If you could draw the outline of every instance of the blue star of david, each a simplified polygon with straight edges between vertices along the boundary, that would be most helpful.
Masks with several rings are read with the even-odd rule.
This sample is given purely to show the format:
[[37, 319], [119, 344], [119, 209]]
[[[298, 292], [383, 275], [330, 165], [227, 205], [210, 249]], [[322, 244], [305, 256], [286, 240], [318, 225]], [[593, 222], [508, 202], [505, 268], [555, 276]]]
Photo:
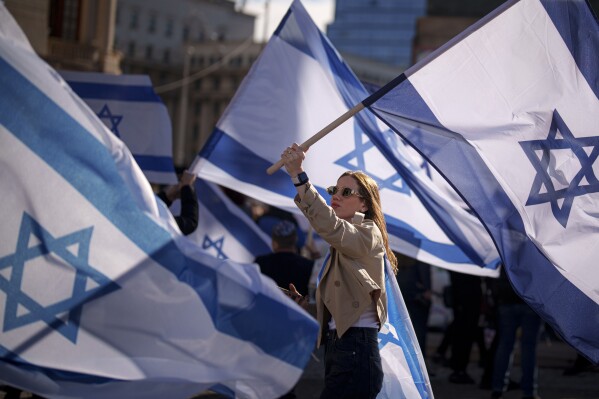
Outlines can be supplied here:
[[[526, 205], [532, 205], [550, 203], [553, 215], [560, 224], [565, 228], [567, 224], [574, 198], [599, 191], [599, 182], [593, 171], [593, 166], [599, 155], [599, 136], [578, 138], [574, 136], [557, 111], [554, 110], [552, 120], [547, 139], [526, 141], [519, 142], [521, 146], [537, 173], [533, 182]], [[567, 185], [567, 187], [556, 190], [551, 177], [552, 176], [565, 180], [562, 173], [555, 168], [554, 160], [551, 156], [551, 150], [570, 149], [580, 163], [581, 168]], [[584, 177], [588, 184], [580, 185]], [[561, 134], [561, 139], [557, 137], [558, 130]], [[592, 149], [589, 154], [584, 148]], [[539, 159], [538, 150], [543, 152]], [[540, 193], [544, 186], [546, 193]], [[562, 206], [558, 205], [560, 200], [563, 200]]]
[[[338, 159], [335, 163], [347, 169], [355, 169], [362, 170], [375, 180], [380, 190], [387, 189], [409, 195], [410, 193], [410, 188], [403, 180], [400, 175], [396, 173], [385, 179], [379, 177], [372, 173], [367, 171], [365, 157], [365, 153], [375, 145], [367, 138], [365, 143], [362, 141], [363, 137], [363, 133], [357, 122], [354, 122], [354, 134], [355, 150], [351, 151], [347, 154]], [[400, 181], [400, 185], [394, 184]], [[355, 164], [351, 162], [355, 160]]]
[[105, 120], [108, 122], [106, 125], [116, 136], [120, 138], [120, 133], [118, 130], [118, 126], [121, 122], [124, 116], [120, 115], [113, 115], [110, 110], [106, 103], [101, 110], [97, 115], [101, 120]]
[[[44, 322], [53, 329], [72, 342], [76, 343], [79, 324], [84, 304], [120, 288], [105, 276], [90, 266], [88, 262], [89, 250], [93, 227], [86, 228], [57, 238], [54, 237], [29, 215], [24, 213], [22, 219], [15, 253], [0, 258], [0, 271], [12, 267], [10, 277], [6, 278], [0, 274], [0, 289], [7, 294], [4, 316], [3, 332], [40, 321]], [[59, 260], [59, 268], [70, 267], [77, 270], [70, 297], [44, 307], [21, 289], [26, 263], [36, 258], [45, 256], [52, 257], [52, 262], [45, 262], [43, 270], [35, 271], [45, 275], [48, 279], [52, 279], [52, 271]], [[97, 283], [97, 287], [86, 289], [89, 278]], [[38, 239], [39, 243], [29, 246], [31, 235]], [[72, 253], [68, 248], [74, 245], [78, 246], [77, 254]], [[57, 316], [68, 314], [66, 321]], [[27, 312], [19, 312], [19, 307]]]
[[213, 248], [216, 250], [217, 254], [217, 258], [222, 259], [228, 259], [228, 258], [224, 253], [222, 249], [223, 248], [224, 240], [224, 236], [223, 236], [216, 240], [212, 240], [208, 235], [205, 235], [202, 245], [202, 248], [205, 249]]
[[401, 343], [398, 338], [396, 338], [393, 334], [389, 328], [386, 334], [380, 333], [378, 334], [379, 340], [379, 348], [381, 349], [386, 345], [390, 343], [394, 344], [400, 347], [402, 346]]

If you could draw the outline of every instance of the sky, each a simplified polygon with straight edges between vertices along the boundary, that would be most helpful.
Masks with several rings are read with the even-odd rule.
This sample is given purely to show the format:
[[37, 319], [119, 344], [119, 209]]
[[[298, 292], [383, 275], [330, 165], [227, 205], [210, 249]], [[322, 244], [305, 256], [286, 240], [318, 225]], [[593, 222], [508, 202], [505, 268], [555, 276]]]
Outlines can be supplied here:
[[[257, 16], [256, 21], [254, 39], [257, 41], [265, 41], [264, 37], [265, 27], [265, 2], [269, 1], [268, 23], [266, 29], [267, 35], [266, 40], [268, 40], [276, 28], [292, 2], [292, 0], [246, 0], [243, 12]], [[334, 17], [335, 0], [302, 0], [302, 3], [318, 27], [324, 32], [326, 31], [326, 25], [332, 21]], [[240, 4], [243, 0], [237, 0], [236, 3]]]

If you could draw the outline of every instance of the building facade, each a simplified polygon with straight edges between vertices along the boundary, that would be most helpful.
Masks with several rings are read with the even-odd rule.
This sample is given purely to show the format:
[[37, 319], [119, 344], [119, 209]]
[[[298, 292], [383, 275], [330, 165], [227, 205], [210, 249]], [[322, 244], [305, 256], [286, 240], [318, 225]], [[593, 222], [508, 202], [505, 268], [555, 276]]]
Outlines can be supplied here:
[[5, 5], [24, 31], [36, 52], [56, 69], [102, 72], [115, 74], [120, 73], [120, 53], [113, 50], [114, 32], [114, 23], [116, 8], [116, 0], [5, 0]]
[[403, 68], [410, 66], [412, 62], [412, 45], [417, 19], [426, 13], [427, 0], [340, 0], [336, 2], [335, 19], [327, 28], [327, 35], [336, 48], [343, 54], [352, 54]]
[[115, 48], [123, 53], [122, 66], [123, 73], [149, 75], [158, 93], [168, 108], [173, 125], [173, 158], [177, 167], [188, 167], [211, 133], [215, 124], [234, 94], [243, 78], [263, 47], [253, 42], [255, 17], [236, 11], [234, 1], [225, 0], [119, 0], [116, 19]]

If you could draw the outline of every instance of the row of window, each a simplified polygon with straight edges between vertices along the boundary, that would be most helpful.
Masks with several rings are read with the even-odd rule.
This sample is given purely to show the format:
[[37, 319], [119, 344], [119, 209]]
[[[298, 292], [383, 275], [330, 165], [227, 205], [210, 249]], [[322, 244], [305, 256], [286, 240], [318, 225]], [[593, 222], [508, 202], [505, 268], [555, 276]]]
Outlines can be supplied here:
[[[160, 61], [168, 65], [171, 61], [171, 50], [168, 48], [164, 49], [160, 52], [157, 51], [152, 44], [150, 44], [143, 47], [143, 58], [148, 61]], [[220, 55], [212, 55], [206, 56], [193, 54], [190, 59], [190, 67], [193, 69], [207, 67], [217, 63], [222, 59]], [[255, 61], [255, 57], [245, 57], [238, 55], [228, 59], [226, 65], [233, 68], [240, 68], [244, 66], [249, 66]], [[137, 43], [134, 41], [129, 41], [125, 51], [126, 56], [132, 58], [137, 58], [139, 49]], [[115, 40], [115, 48], [122, 50], [119, 46], [119, 41], [117, 37]]]
[[[116, 21], [116, 26], [118, 27], [125, 23], [122, 19], [126, 12], [128, 12], [126, 26], [131, 31], [144, 31], [150, 34], [160, 34], [159, 30], [161, 30], [164, 37], [169, 38], [173, 37], [175, 33], [175, 20], [171, 17], [159, 18], [157, 13], [151, 12], [147, 14], [142, 27], [142, 16], [141, 11], [137, 8], [129, 8], [124, 11], [122, 7], [117, 6]], [[181, 28], [181, 42], [198, 41], [204, 41], [206, 38], [200, 20], [195, 20], [192, 25], [197, 28], [195, 34], [192, 31], [191, 24], [184, 24]], [[218, 37], [210, 38], [216, 40], [224, 40], [224, 33]]]

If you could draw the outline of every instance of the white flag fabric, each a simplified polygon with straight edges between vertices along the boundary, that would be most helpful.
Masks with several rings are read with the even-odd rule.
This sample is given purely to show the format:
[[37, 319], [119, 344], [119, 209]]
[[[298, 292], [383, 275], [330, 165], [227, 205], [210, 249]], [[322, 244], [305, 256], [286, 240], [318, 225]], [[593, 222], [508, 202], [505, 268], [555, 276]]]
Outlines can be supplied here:
[[83, 99], [109, 129], [126, 144], [143, 172], [150, 182], [160, 184], [176, 184], [177, 180], [172, 157], [172, 126], [168, 111], [158, 95], [154, 91], [150, 78], [146, 75], [117, 75], [89, 72], [60, 71], [61, 75], [67, 82], [79, 97]]
[[273, 282], [263, 277], [255, 265], [244, 265], [206, 255], [199, 247], [178, 233], [172, 216], [161, 201], [157, 200], [126, 146], [108, 130], [83, 101], [76, 96], [62, 78], [35, 54], [5, 7], [0, 3], [0, 189], [2, 194], [0, 246], [0, 381], [49, 398], [186, 398], [210, 388], [247, 398], [274, 398], [283, 395], [297, 382], [316, 342], [317, 324], [307, 313], [281, 293]]
[[599, 91], [599, 23], [586, 1], [567, 0], [523, 0], [508, 2], [425, 60], [362, 102], [372, 109], [431, 162], [461, 194], [490, 232], [504, 262], [507, 274], [518, 294], [566, 340], [595, 363], [599, 363], [599, 272], [597, 265], [599, 254]]
[[[202, 178], [231, 188], [269, 204], [294, 212], [299, 212], [293, 203], [295, 191], [286, 172], [280, 171], [271, 176], [265, 173], [266, 168], [279, 159], [281, 151], [292, 142], [301, 143], [366, 97], [368, 93], [327, 39], [318, 29], [299, 1], [294, 1], [286, 15], [248, 74], [191, 169]], [[490, 237], [478, 220], [445, 197], [430, 181], [424, 169], [395, 145], [389, 146], [385, 140], [397, 140], [396, 136], [366, 110], [339, 127], [311, 148], [304, 164], [312, 184], [326, 197], [325, 188], [336, 183], [338, 177], [347, 169], [361, 169], [375, 179], [379, 186], [392, 248], [407, 255], [437, 266], [466, 273], [488, 276], [497, 276], [498, 255]]]
[[220, 259], [230, 259], [236, 262], [247, 263], [253, 263], [257, 256], [264, 255], [272, 252], [271, 245], [271, 237], [266, 234], [257, 226], [255, 222], [227, 197], [217, 185], [198, 178], [195, 183], [195, 190], [199, 206], [199, 216], [197, 229], [187, 237], [195, 242], [208, 253]]

